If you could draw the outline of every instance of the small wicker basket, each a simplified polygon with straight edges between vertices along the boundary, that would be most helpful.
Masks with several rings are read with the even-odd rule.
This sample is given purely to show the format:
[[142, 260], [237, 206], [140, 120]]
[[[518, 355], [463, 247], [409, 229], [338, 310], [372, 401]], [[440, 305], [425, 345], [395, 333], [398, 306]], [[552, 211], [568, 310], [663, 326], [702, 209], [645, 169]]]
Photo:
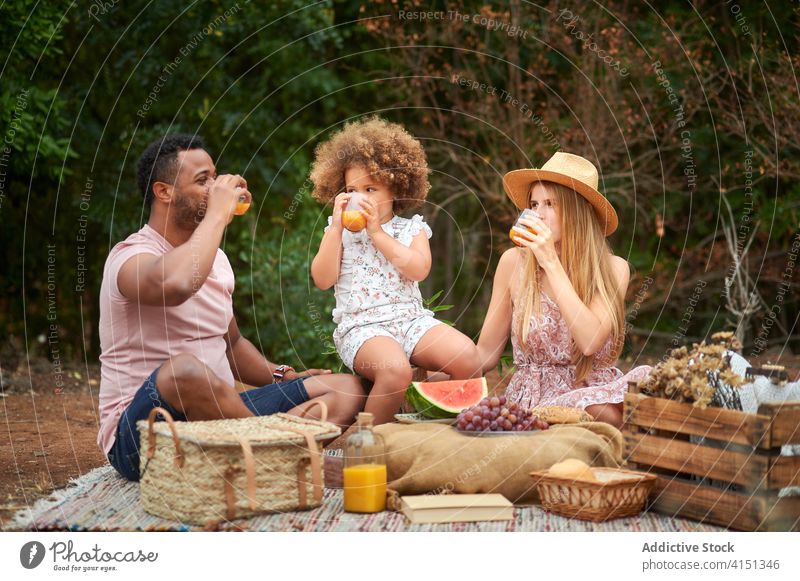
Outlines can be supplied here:
[[[147, 421], [138, 422], [143, 453], [140, 469], [140, 488], [143, 507], [147, 512], [160, 517], [194, 524], [204, 524], [225, 519], [243, 518], [263, 513], [310, 509], [320, 505], [323, 494], [323, 468], [319, 441], [335, 437], [341, 434], [339, 427], [326, 421], [327, 409], [323, 402], [315, 402], [304, 411], [303, 416], [316, 405], [321, 406], [321, 421], [280, 413], [269, 416], [209, 421], [175, 422], [168, 412], [161, 408], [153, 408]], [[166, 422], [154, 422], [159, 413], [165, 418]]]
[[541, 503], [544, 509], [566, 517], [598, 522], [637, 515], [642, 511], [648, 496], [657, 479], [654, 475], [621, 469], [603, 468], [593, 468], [597, 481], [574, 480], [569, 478], [550, 476], [547, 471], [535, 471], [530, 473], [536, 481]]

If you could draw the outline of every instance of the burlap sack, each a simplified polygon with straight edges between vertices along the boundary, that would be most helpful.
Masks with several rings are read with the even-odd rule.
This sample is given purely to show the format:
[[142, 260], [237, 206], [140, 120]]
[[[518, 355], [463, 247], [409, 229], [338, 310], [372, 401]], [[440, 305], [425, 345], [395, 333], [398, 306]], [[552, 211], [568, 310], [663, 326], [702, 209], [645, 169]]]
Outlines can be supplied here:
[[548, 469], [552, 464], [568, 458], [577, 458], [591, 465], [617, 467], [622, 463], [623, 439], [621, 432], [609, 424], [596, 422], [577, 425], [558, 425], [529, 436], [477, 437], [460, 434], [453, 427], [436, 424], [384, 424], [374, 428], [385, 440], [386, 447], [389, 490], [404, 495], [435, 493], [500, 493], [514, 503], [526, 504], [538, 501], [534, 480], [529, 473], [534, 470]]

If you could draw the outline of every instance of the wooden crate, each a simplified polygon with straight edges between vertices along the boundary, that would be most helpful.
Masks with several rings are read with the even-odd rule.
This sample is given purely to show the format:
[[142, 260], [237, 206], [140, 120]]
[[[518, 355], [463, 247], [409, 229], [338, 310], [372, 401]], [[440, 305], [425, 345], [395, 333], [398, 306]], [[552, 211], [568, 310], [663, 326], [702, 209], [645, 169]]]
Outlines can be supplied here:
[[[671, 516], [678, 516], [739, 530], [800, 531], [800, 496], [778, 498], [780, 488], [800, 485], [800, 456], [780, 456], [783, 444], [800, 444], [800, 402], [768, 404], [760, 406], [756, 414], [711, 407], [704, 410], [687, 404], [641, 394], [636, 383], [632, 381], [624, 403], [626, 457], [629, 467], [656, 474], [658, 478], [650, 499], [649, 509]], [[703, 443], [690, 442], [690, 436], [704, 437]], [[717, 486], [710, 485], [707, 479], [712, 479]]]

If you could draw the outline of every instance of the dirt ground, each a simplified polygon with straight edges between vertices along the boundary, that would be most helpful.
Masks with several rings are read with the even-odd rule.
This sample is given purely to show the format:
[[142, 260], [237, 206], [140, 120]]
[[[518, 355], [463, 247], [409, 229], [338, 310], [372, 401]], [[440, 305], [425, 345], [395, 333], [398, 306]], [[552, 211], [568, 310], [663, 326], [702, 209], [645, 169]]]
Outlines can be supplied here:
[[62, 371], [63, 386], [60, 392], [54, 388], [53, 366], [47, 361], [36, 361], [27, 366], [20, 366], [14, 374], [3, 374], [0, 396], [0, 475], [0, 527], [18, 510], [29, 506], [55, 489], [64, 487], [70, 479], [79, 476], [104, 463], [105, 459], [96, 442], [99, 423], [97, 404], [97, 393], [99, 386], [99, 366], [68, 365]]
[[[62, 370], [64, 385], [61, 391], [54, 389], [53, 366], [45, 360], [19, 366], [14, 373], [2, 372], [0, 391], [0, 503], [0, 529], [19, 510], [29, 506], [55, 489], [62, 488], [72, 479], [104, 464], [106, 460], [96, 443], [99, 421], [97, 398], [100, 378], [98, 365], [66, 364]], [[785, 365], [794, 379], [800, 375], [800, 356], [785, 354], [781, 358], [775, 353], [768, 353], [750, 363], [758, 365], [768, 361]], [[494, 392], [502, 391], [511, 376], [494, 373], [487, 376]], [[622, 360], [617, 365], [624, 371], [629, 370], [635, 362]], [[656, 363], [654, 358], [635, 361], [636, 365]]]

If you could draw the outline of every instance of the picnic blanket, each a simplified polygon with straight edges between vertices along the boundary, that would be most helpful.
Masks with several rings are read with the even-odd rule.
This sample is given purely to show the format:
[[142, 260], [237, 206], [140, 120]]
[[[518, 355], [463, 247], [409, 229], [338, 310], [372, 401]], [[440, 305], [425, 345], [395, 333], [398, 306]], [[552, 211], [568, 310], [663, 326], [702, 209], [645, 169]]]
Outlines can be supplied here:
[[233, 521], [221, 520], [209, 527], [197, 527], [152, 516], [144, 511], [139, 500], [139, 484], [120, 477], [111, 466], [96, 469], [72, 481], [68, 487], [54, 492], [51, 498], [41, 500], [30, 508], [20, 512], [4, 529], [9, 530], [50, 531], [179, 531], [210, 530], [291, 531], [394, 531], [435, 531], [439, 532], [458, 531], [608, 531], [627, 532], [636, 531], [659, 532], [716, 531], [723, 529], [682, 519], [676, 519], [653, 513], [644, 513], [636, 517], [598, 523], [569, 519], [550, 514], [535, 506], [514, 508], [514, 520], [497, 522], [434, 524], [411, 525], [401, 513], [387, 511], [371, 515], [360, 515], [343, 512], [342, 489], [326, 489], [322, 505], [315, 510], [261, 516]]

